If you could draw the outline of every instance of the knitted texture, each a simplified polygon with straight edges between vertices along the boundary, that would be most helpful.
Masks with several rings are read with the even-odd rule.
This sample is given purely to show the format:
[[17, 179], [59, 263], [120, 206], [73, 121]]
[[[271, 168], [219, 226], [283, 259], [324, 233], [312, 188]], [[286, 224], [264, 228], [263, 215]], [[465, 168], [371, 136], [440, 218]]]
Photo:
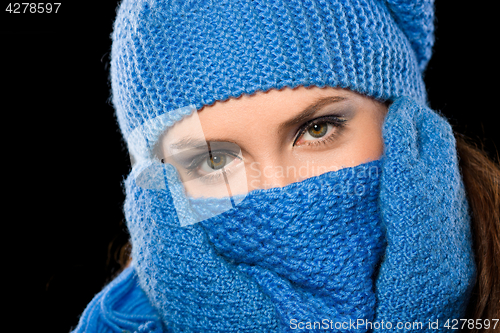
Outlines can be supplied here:
[[391, 105], [383, 127], [385, 147], [385, 162], [382, 167], [380, 204], [388, 245], [377, 282], [377, 320], [408, 323], [421, 322], [427, 325], [429, 321], [439, 320], [441, 330], [446, 319], [462, 319], [474, 281], [475, 272], [468, 207], [463, 183], [459, 170], [454, 136], [451, 127], [446, 120], [428, 108], [421, 106], [407, 98], [401, 98]]
[[[432, 1], [374, 0], [314, 0], [222, 1], [202, 0], [139, 1], [125, 0], [120, 6], [114, 28], [111, 67], [113, 99], [120, 128], [137, 163], [127, 179], [125, 211], [132, 242], [133, 265], [95, 297], [82, 316], [76, 332], [278, 332], [297, 331], [294, 322], [331, 322], [330, 331], [355, 332], [381, 331], [400, 323], [422, 323], [420, 327], [397, 331], [430, 331], [428, 324], [439, 320], [437, 331], [444, 331], [444, 320], [463, 317], [475, 276], [467, 202], [458, 166], [454, 137], [448, 122], [427, 107], [422, 75], [432, 53], [434, 12]], [[385, 153], [381, 160], [317, 176], [280, 188], [252, 191], [234, 208], [219, 214], [228, 199], [186, 198], [175, 168], [152, 159], [151, 149], [161, 133], [181, 119], [204, 106], [248, 93], [301, 86], [342, 87], [377, 99], [393, 101], [383, 127]], [[360, 320], [380, 324], [373, 327], [366, 325], [336, 329], [334, 324]], [[203, 221], [186, 227], [180, 227], [179, 216], [184, 220]], [[160, 186], [144, 187], [143, 175]]]
[[164, 332], [164, 327], [160, 318], [155, 309], [150, 304], [144, 292], [139, 286], [136, 273], [132, 267], [128, 267], [115, 279], [93, 298], [81, 316], [78, 326], [72, 331], [76, 333], [90, 332], [107, 333], [159, 333]]
[[[280, 188], [252, 191], [233, 209], [188, 227], [181, 227], [173, 203], [175, 192], [140, 188], [136, 183], [137, 172], [141, 171], [141, 162], [127, 180], [126, 216], [133, 246], [132, 256], [141, 286], [161, 315], [168, 329], [174, 332], [279, 332], [294, 331], [289, 326], [293, 319], [315, 321], [325, 318], [347, 321], [359, 318], [374, 319], [376, 303], [374, 288], [374, 272], [384, 250], [384, 241], [377, 205], [379, 184], [380, 162], [375, 161], [352, 168], [331, 172]], [[202, 211], [204, 199], [191, 199], [187, 204], [196, 206], [192, 214]], [[166, 166], [164, 170], [171, 182], [176, 175], [175, 169]], [[216, 206], [217, 199], [211, 197], [207, 209]]]
[[[155, 162], [139, 162], [127, 180], [126, 214], [133, 247], [133, 271], [128, 269], [89, 304], [75, 332], [118, 332], [140, 328], [178, 332], [276, 332], [297, 331], [294, 321], [340, 323], [361, 319], [380, 326], [359, 325], [354, 329], [328, 329], [341, 332], [385, 331], [389, 322], [394, 329], [398, 323], [422, 323], [422, 326], [398, 330], [409, 332], [428, 330], [429, 322], [439, 321], [439, 328], [431, 331], [445, 331], [444, 324], [447, 319], [463, 318], [475, 276], [467, 202], [458, 166], [452, 130], [446, 120], [431, 110], [407, 98], [401, 98], [392, 103], [383, 128], [385, 153], [381, 160], [325, 174], [280, 188], [252, 191], [236, 208], [189, 227], [180, 227], [173, 203], [172, 192], [168, 189], [146, 189], [136, 186], [137, 175]], [[210, 210], [217, 211], [217, 199], [191, 199], [185, 201], [192, 214], [210, 216]], [[177, 174], [170, 165], [159, 165], [163, 173], [163, 182], [170, 185]], [[380, 165], [380, 173], [373, 172]]]
[[113, 100], [119, 125], [133, 157], [137, 160], [150, 157], [151, 147], [161, 132], [195, 109], [241, 95], [287, 87], [309, 86], [346, 88], [382, 100], [393, 100], [398, 97], [408, 96], [423, 104], [427, 103], [422, 73], [430, 57], [433, 40], [433, 0], [410, 1], [352, 0], [165, 0], [123, 0], [114, 25], [111, 59], [111, 77]]

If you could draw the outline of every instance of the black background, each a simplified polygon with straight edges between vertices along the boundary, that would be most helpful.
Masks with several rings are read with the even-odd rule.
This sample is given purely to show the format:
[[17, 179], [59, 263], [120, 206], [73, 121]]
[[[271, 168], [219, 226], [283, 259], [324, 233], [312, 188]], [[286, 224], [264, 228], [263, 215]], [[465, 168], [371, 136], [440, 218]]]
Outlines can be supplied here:
[[[3, 222], [5, 290], [15, 296], [10, 310], [22, 318], [16, 322], [25, 331], [67, 332], [78, 323], [78, 317], [95, 294], [102, 289], [118, 267], [115, 260], [108, 261], [109, 243], [114, 240], [111, 253], [127, 240], [127, 235], [121, 222], [123, 218], [122, 205], [124, 198], [121, 183], [130, 169], [129, 158], [124, 148], [111, 104], [108, 100], [110, 93], [108, 78], [110, 39], [117, 1], [101, 1], [98, 6], [82, 2], [62, 2], [58, 14], [8, 14], [2, 7], [0, 36], [2, 73], [1, 105], [3, 151], [2, 168], [6, 180]], [[498, 31], [493, 10], [471, 4], [464, 6], [436, 1], [436, 42], [433, 56], [425, 76], [431, 107], [447, 116], [456, 130], [482, 142], [490, 156], [496, 157], [496, 146], [500, 141], [497, 113], [498, 68], [496, 52]]]

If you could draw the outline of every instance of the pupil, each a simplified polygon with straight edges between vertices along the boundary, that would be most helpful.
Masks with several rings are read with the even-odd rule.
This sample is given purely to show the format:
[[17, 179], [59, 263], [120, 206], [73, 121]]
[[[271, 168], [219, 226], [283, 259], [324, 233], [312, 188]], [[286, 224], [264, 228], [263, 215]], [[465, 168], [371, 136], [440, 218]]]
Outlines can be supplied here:
[[321, 123], [323, 124], [314, 124], [308, 131], [310, 135], [316, 138], [317, 138], [321, 137], [325, 135], [327, 130], [327, 126], [326, 123]]

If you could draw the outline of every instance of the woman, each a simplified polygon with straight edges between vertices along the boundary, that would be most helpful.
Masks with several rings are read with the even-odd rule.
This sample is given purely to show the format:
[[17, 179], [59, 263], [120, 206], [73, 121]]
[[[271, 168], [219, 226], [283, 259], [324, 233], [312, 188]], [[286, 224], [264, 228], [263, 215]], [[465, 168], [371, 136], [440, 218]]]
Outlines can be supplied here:
[[428, 108], [422, 76], [432, 51], [434, 9], [430, 1], [204, 1], [123, 1], [114, 26], [111, 75], [116, 116], [135, 165], [126, 182], [125, 211], [132, 244], [132, 263], [88, 305], [75, 331], [136, 331], [140, 332], [183, 331], [222, 331], [269, 332], [330, 330], [334, 331], [441, 330], [456, 328], [479, 330], [493, 328], [499, 315], [499, 252], [498, 168], [452, 132], [447, 120]]

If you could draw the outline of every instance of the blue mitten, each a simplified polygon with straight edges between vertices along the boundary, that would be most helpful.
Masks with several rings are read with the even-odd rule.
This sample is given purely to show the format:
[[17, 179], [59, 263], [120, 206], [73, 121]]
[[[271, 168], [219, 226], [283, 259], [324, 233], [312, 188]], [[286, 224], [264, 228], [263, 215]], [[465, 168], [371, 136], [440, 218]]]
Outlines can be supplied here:
[[[455, 141], [451, 127], [447, 121], [435, 112], [407, 98], [399, 98], [391, 105], [383, 129], [385, 148], [382, 167], [380, 197], [380, 207], [387, 240], [387, 246], [376, 283], [376, 290], [378, 301], [376, 322], [391, 322], [394, 330], [398, 321], [406, 326], [406, 331], [429, 330], [436, 331], [436, 320], [440, 330], [444, 330], [447, 319], [462, 319], [475, 278], [475, 271], [467, 200], [458, 164]], [[381, 332], [388, 328], [379, 326]]]

